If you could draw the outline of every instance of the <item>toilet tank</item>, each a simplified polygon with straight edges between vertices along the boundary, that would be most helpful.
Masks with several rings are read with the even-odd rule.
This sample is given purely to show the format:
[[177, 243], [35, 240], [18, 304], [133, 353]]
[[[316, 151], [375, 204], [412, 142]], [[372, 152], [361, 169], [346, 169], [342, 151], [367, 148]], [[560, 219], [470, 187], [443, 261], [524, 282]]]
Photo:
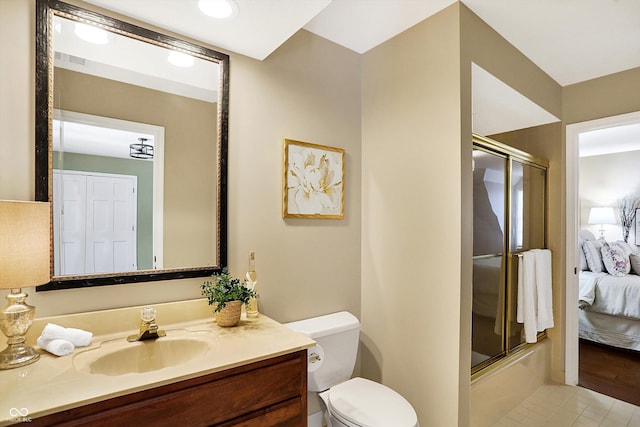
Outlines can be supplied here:
[[349, 379], [352, 375], [355, 364], [359, 339], [360, 323], [355, 316], [347, 312], [339, 312], [285, 324], [288, 327], [313, 339], [318, 344], [308, 350], [308, 390], [317, 392], [326, 390]]

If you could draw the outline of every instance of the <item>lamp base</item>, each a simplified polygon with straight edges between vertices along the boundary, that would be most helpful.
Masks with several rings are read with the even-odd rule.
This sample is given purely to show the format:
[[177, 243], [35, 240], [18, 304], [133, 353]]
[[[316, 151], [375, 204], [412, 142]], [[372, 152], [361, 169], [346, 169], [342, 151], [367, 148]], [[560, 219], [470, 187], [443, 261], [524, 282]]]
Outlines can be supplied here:
[[4, 349], [0, 354], [0, 369], [9, 369], [21, 367], [35, 362], [40, 359], [40, 355], [33, 347], [22, 344], [13, 344]]
[[12, 289], [10, 294], [7, 295], [8, 304], [0, 313], [0, 327], [7, 338], [7, 348], [0, 352], [0, 369], [8, 369], [20, 367], [35, 362], [40, 358], [40, 354], [35, 351], [32, 347], [24, 344], [25, 340], [25, 336], [35, 317], [35, 308], [26, 303], [27, 294], [23, 293], [20, 289]]
[[599, 239], [605, 239], [605, 230], [604, 226], [601, 226], [600, 230], [599, 228]]

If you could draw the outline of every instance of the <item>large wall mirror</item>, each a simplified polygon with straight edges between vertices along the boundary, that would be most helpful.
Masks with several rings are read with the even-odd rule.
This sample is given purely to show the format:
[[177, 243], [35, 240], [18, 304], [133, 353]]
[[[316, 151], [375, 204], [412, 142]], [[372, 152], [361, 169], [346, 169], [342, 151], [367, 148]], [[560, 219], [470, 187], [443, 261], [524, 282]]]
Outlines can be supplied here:
[[207, 276], [226, 265], [226, 200], [229, 58], [225, 54], [56, 0], [37, 0], [36, 49], [36, 200], [52, 202], [51, 282], [36, 289], [47, 290]]

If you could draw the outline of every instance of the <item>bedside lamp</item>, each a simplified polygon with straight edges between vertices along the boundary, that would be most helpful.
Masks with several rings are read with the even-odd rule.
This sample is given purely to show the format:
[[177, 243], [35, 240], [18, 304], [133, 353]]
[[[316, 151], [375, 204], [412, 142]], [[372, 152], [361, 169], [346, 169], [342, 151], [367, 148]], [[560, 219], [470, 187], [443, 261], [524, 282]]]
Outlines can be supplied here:
[[50, 204], [43, 202], [0, 201], [0, 289], [11, 289], [6, 297], [8, 304], [0, 313], [0, 327], [7, 338], [7, 347], [0, 354], [0, 369], [8, 369], [23, 366], [37, 361], [40, 356], [33, 348], [24, 344], [25, 336], [35, 317], [35, 308], [25, 303], [27, 295], [19, 288], [47, 283], [50, 279]]
[[589, 225], [600, 224], [600, 238], [604, 238], [604, 232], [605, 234], [604, 225], [607, 224], [616, 224], [616, 220], [614, 210], [612, 207], [592, 207], [589, 214], [588, 223]]

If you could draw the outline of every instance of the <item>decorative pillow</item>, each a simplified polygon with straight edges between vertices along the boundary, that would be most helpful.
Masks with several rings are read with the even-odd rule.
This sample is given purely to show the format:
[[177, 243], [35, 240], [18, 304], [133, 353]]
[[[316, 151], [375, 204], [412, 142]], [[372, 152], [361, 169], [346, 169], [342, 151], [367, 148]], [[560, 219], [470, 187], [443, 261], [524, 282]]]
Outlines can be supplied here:
[[624, 276], [630, 272], [631, 266], [629, 256], [625, 254], [624, 250], [617, 246], [610, 245], [605, 242], [601, 248], [602, 258], [604, 264], [607, 272], [611, 275], [616, 276]]
[[590, 231], [585, 229], [581, 229], [579, 233], [579, 238], [580, 240], [589, 241], [596, 240], [596, 238], [594, 234]]
[[640, 275], [640, 255], [632, 254], [628, 257], [630, 258], [631, 270], [634, 274], [639, 275]]
[[591, 241], [587, 241], [583, 242], [582, 248], [586, 259], [589, 270], [593, 272], [599, 273], [604, 271], [604, 266], [602, 261], [601, 250], [600, 250], [603, 245], [603, 241], [599, 240], [595, 240]]
[[584, 251], [583, 246], [584, 241], [580, 240], [578, 245], [579, 247], [578, 253], [579, 259], [579, 270], [582, 271], [588, 271], [589, 269], [585, 255]]
[[611, 245], [614, 246], [614, 245], [620, 247], [624, 251], [626, 255], [634, 254], [638, 254], [638, 249], [636, 245], [632, 245], [626, 242], [622, 241], [615, 241], [617, 242], [612, 242]]

